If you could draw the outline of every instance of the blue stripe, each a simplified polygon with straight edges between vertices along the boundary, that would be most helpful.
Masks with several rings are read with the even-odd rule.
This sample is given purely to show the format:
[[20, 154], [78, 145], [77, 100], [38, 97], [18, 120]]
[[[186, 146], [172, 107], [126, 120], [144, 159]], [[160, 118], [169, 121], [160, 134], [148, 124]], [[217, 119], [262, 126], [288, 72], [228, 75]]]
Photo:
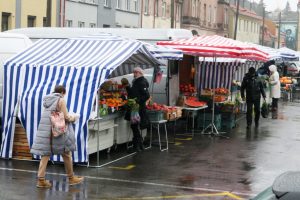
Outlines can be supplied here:
[[13, 84], [14, 78], [13, 80], [14, 74], [14, 70], [16, 69], [15, 64], [13, 64], [10, 69], [11, 69], [10, 73], [10, 81], [8, 86], [9, 88], [9, 92], [10, 94], [9, 99], [9, 103], [8, 108], [9, 106], [8, 115], [8, 123], [10, 120], [10, 122], [7, 127], [7, 144], [9, 148], [7, 150], [4, 157], [9, 158], [9, 152], [11, 137], [13, 121], [12, 122], [13, 114], [13, 110], [11, 110], [11, 105], [16, 105], [15, 102], [17, 101], [13, 100], [15, 101], [12, 100], [13, 96], [13, 88], [11, 87]]
[[29, 84], [25, 84], [28, 83], [29, 69], [29, 65], [26, 65], [25, 68], [25, 78], [23, 86], [23, 90], [21, 91], [23, 91], [21, 95], [22, 95], [20, 107], [21, 113], [21, 121], [25, 130], [26, 130], [27, 124], [26, 126], [25, 115], [26, 111], [24, 109], [22, 103], [24, 99], [24, 94], [27, 89], [28, 85]]

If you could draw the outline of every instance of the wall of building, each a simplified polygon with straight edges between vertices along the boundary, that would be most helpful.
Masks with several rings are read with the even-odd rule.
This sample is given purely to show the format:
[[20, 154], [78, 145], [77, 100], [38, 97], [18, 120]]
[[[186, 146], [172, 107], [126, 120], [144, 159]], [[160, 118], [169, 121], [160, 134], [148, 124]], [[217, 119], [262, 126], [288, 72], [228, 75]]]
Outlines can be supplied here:
[[[16, 4], [15, 0], [6, 1], [2, 0], [4, 1], [0, 1], [0, 22], [2, 22], [2, 15], [3, 11], [5, 13], [9, 13], [11, 14], [9, 18], [8, 28], [11, 29], [15, 28], [15, 18], [16, 8]], [[0, 25], [0, 31], [2, 31], [2, 27]]]
[[[36, 18], [35, 23], [35, 27], [43, 27], [44, 17], [46, 17], [47, 1], [48, 0], [22, 0], [21, 3], [21, 27], [27, 27], [28, 21], [28, 16], [35, 16]], [[56, 10], [57, 4], [55, 0], [53, 0], [52, 3], [51, 25], [52, 26], [56, 26], [56, 20], [57, 22], [56, 15]]]
[[[105, 6], [104, 4], [104, 0], [98, 0], [98, 18], [97, 16], [98, 22], [98, 26], [99, 28], [106, 27], [116, 27], [116, 1], [118, 0], [108, 0], [108, 6]], [[123, 3], [124, 0], [122, 0]]]
[[86, 3], [78, 1], [66, 1], [65, 20], [65, 26], [78, 27], [97, 27], [97, 13], [98, 5], [95, 3]]
[[117, 6], [116, 4], [116, 26], [120, 27], [131, 28], [137, 28], [141, 26], [140, 24], [140, 20], [141, 4], [140, 0], [126, 0], [128, 1], [128, 5], [124, 3], [126, 3], [126, 1], [120, 1], [120, 4]]

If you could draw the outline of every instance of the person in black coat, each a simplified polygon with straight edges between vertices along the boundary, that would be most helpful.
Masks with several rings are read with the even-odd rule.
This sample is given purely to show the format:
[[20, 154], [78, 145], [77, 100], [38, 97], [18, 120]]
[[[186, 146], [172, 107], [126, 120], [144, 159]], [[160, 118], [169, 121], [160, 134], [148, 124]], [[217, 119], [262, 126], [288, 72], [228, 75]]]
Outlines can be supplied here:
[[250, 129], [252, 122], [252, 116], [253, 106], [254, 104], [255, 118], [255, 125], [256, 129], [259, 125], [260, 111], [260, 104], [261, 94], [265, 100], [266, 96], [262, 83], [258, 78], [257, 74], [254, 67], [250, 67], [248, 73], [246, 73], [243, 79], [241, 87], [241, 96], [244, 101], [245, 99], [245, 95], [244, 91], [246, 90], [246, 94], [247, 112], [247, 129]]
[[[148, 89], [149, 88], [149, 84], [147, 80], [143, 75], [144, 74], [143, 70], [139, 67], [135, 67], [133, 71], [134, 77], [131, 88], [129, 85], [126, 88], [128, 94], [128, 98], [131, 99], [136, 99], [136, 101], [139, 105], [139, 114], [141, 119], [139, 124], [131, 124], [131, 128], [133, 133], [133, 143], [134, 149], [135, 151], [139, 151], [144, 150], [143, 144], [143, 140], [140, 129], [141, 130], [148, 128], [150, 124], [148, 118], [146, 114], [146, 103], [150, 96]], [[130, 120], [130, 112], [127, 112], [127, 113], [125, 117], [126, 120]]]

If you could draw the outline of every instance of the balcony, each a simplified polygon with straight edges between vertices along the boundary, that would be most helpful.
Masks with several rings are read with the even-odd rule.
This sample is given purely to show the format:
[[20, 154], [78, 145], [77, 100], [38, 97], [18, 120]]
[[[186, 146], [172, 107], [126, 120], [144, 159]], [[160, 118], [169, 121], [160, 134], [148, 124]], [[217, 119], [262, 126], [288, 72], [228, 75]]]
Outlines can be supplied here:
[[199, 26], [197, 25], [200, 25], [199, 20], [199, 18], [187, 16], [183, 16], [182, 21], [183, 24], [195, 25]]

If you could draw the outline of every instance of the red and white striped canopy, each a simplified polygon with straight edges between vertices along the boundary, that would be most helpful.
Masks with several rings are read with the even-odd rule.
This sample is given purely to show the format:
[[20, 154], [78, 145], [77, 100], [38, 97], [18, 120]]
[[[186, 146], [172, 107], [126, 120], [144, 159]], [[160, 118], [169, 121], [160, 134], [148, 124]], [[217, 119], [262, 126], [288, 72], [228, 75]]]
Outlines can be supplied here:
[[180, 49], [186, 54], [205, 57], [224, 57], [245, 59], [252, 60], [261, 60], [266, 61], [269, 57], [268, 53], [260, 50], [253, 46], [248, 45], [245, 43], [216, 35], [212, 36], [204, 36], [194, 37], [187, 39], [182, 39], [171, 41], [163, 41], [157, 42], [157, 45], [167, 46], [176, 49]]

